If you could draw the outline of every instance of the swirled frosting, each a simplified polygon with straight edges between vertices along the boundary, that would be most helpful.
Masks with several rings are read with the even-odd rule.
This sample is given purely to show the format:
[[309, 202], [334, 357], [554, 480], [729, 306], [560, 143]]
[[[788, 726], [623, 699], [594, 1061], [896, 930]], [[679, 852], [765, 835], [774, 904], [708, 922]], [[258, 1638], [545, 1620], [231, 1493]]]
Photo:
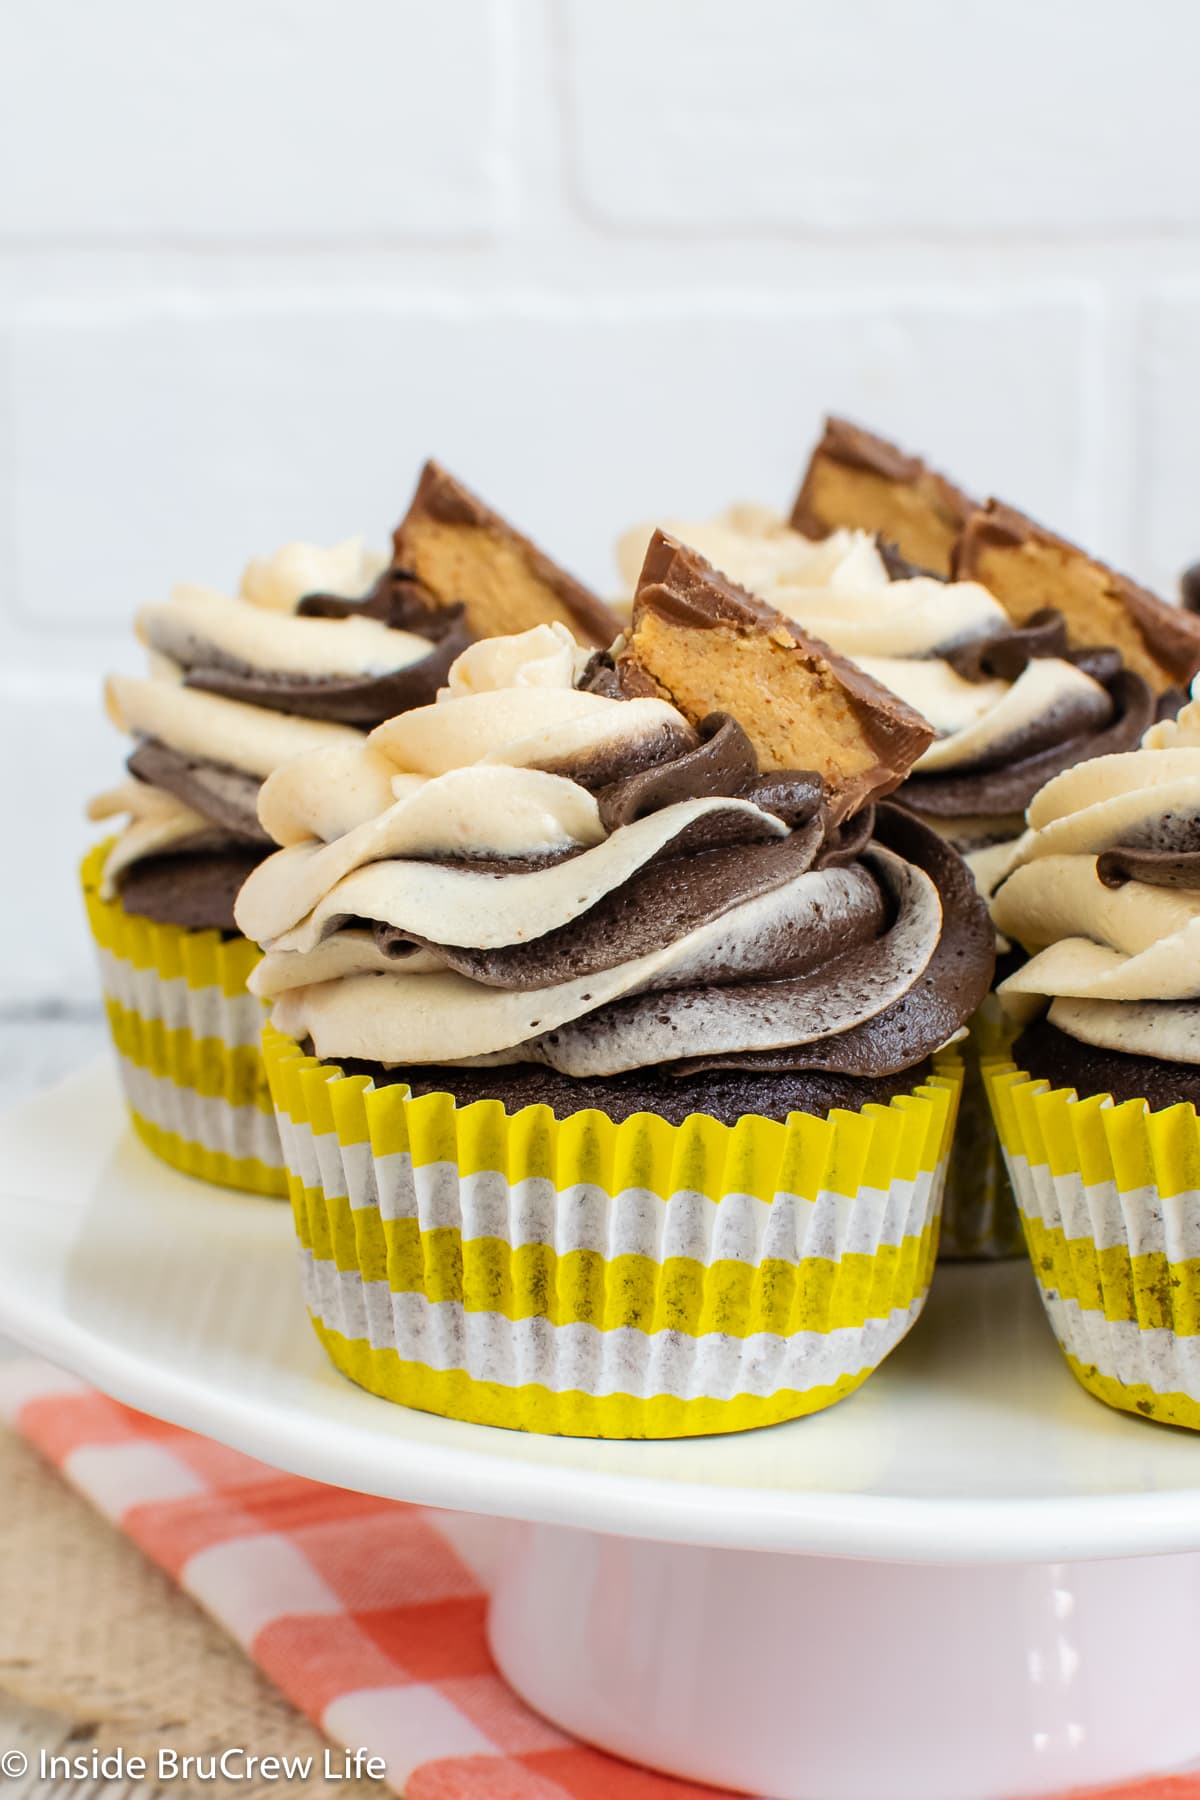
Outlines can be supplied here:
[[[966, 853], [985, 892], [1002, 874], [1028, 802], [1049, 777], [1085, 758], [1133, 747], [1154, 716], [1154, 701], [1146, 682], [1122, 668], [1115, 653], [1070, 651], [1062, 621], [1047, 611], [1018, 629], [989, 591], [974, 581], [944, 581], [904, 563], [867, 533], [842, 529], [819, 541], [807, 540], [766, 508], [741, 506], [705, 524], [675, 523], [667, 528], [812, 634], [841, 652], [924, 715], [937, 734], [895, 798], [923, 817]], [[627, 581], [649, 533], [641, 527], [622, 538], [617, 558]]]
[[[298, 543], [248, 565], [235, 598], [195, 585], [178, 585], [164, 602], [143, 607], [136, 628], [150, 655], [146, 677], [113, 676], [106, 685], [106, 705], [116, 727], [135, 739], [126, 781], [92, 801], [90, 817], [127, 819], [105, 866], [102, 891], [109, 897], [120, 888], [139, 899], [152, 871], [139, 871], [136, 888], [128, 886], [134, 867], [167, 856], [232, 857], [240, 870], [249, 851], [266, 854], [271, 841], [257, 818], [258, 791], [262, 780], [294, 756], [319, 749], [348, 751], [362, 744], [364, 730], [408, 706], [430, 702], [468, 638], [459, 609], [428, 607], [411, 579], [352, 540], [329, 549]], [[221, 915], [206, 922], [231, 927], [227, 898], [221, 898]], [[148, 897], [155, 916], [169, 916]]]
[[1033, 801], [1014, 869], [995, 895], [992, 910], [997, 927], [1029, 953], [1029, 960], [998, 989], [1007, 1010], [1026, 1020], [1049, 1005], [1048, 1022], [1083, 1043], [1102, 1049], [1190, 1064], [1200, 1063], [1200, 702], [1192, 701], [1175, 720], [1154, 725], [1138, 750], [1089, 761], [1054, 778]]
[[580, 680], [580, 656], [568, 630], [556, 624], [475, 645], [457, 661], [437, 701], [382, 724], [357, 746], [322, 745], [269, 775], [261, 791], [260, 819], [281, 848], [250, 875], [237, 900], [237, 925], [266, 951], [252, 981], [284, 1031], [312, 1041], [319, 1056], [397, 1066], [542, 1065], [574, 1078], [654, 1067], [810, 1068], [876, 1076], [911, 1067], [954, 1035], [988, 986], [991, 970], [990, 926], [959, 858], [920, 824], [887, 808], [832, 825], [820, 778], [802, 771], [760, 774], [752, 745], [733, 719], [715, 714], [696, 729], [666, 700], [598, 692]]

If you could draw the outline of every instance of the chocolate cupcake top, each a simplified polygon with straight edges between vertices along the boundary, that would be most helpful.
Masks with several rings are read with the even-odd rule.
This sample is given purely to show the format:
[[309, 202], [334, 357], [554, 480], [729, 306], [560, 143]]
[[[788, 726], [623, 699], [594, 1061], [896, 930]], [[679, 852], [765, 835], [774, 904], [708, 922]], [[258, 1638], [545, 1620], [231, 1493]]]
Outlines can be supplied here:
[[[1117, 652], [1069, 648], [1064, 620], [1048, 608], [1016, 627], [998, 602], [979, 582], [945, 580], [906, 563], [865, 531], [839, 530], [818, 542], [806, 539], [764, 508], [740, 507], [707, 524], [671, 527], [728, 574], [845, 655], [930, 721], [935, 736], [909, 774], [896, 800], [931, 822], [967, 855], [985, 891], [1004, 869], [1006, 844], [1019, 834], [1023, 810], [1048, 778], [1086, 758], [1132, 748], [1155, 716], [1155, 700], [1145, 679], [1123, 668]], [[623, 540], [619, 554], [626, 572], [644, 532]]]
[[579, 1079], [653, 1067], [684, 1075], [702, 1068], [825, 1069], [875, 1076], [914, 1066], [955, 1034], [989, 985], [991, 929], [959, 857], [916, 821], [885, 806], [834, 820], [821, 776], [798, 769], [762, 773], [752, 742], [733, 718], [719, 713], [695, 723], [664, 697], [621, 690], [610, 662], [589, 656], [559, 623], [474, 645], [457, 660], [438, 702], [385, 723], [362, 744], [318, 748], [268, 777], [261, 796], [260, 819], [282, 848], [251, 874], [237, 901], [238, 926], [267, 951], [253, 979], [282, 1030], [312, 1042], [318, 1056], [396, 1066], [540, 1064]]
[[115, 725], [136, 740], [127, 762], [128, 780], [94, 800], [88, 812], [96, 819], [124, 816], [128, 820], [106, 863], [102, 888], [107, 897], [125, 884], [136, 865], [171, 854], [242, 859], [271, 845], [257, 818], [257, 792], [264, 777], [299, 752], [361, 742], [361, 730], [409, 704], [430, 701], [468, 637], [459, 615], [427, 604], [414, 584], [354, 540], [328, 549], [296, 544], [248, 566], [236, 598], [194, 585], [177, 586], [165, 602], [144, 607], [137, 617], [138, 634], [149, 650], [149, 673], [143, 677], [112, 676], [106, 684], [106, 705]]
[[1154, 725], [1136, 751], [1098, 759], [1059, 775], [1037, 796], [1029, 810], [1029, 829], [1019, 848], [1016, 868], [995, 894], [992, 910], [998, 928], [1028, 952], [1030, 959], [997, 990], [1008, 1011], [1023, 1022], [1049, 1007], [1049, 1022], [1080, 1042], [1102, 1049], [1190, 1064], [1200, 1063], [1200, 702], [1192, 701], [1175, 720]]

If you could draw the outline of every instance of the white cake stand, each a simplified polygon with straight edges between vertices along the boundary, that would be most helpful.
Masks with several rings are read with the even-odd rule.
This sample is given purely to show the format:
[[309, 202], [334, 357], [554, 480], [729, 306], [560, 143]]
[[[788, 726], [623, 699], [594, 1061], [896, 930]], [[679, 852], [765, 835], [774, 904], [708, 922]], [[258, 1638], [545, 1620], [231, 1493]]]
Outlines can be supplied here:
[[350, 1386], [324, 1360], [305, 1318], [292, 1265], [288, 1207], [214, 1190], [164, 1169], [128, 1133], [115, 1081], [103, 1063], [0, 1119], [0, 1328], [127, 1402], [309, 1477], [390, 1496], [517, 1521], [494, 1573], [491, 1637], [498, 1663], [515, 1687], [546, 1716], [606, 1749], [686, 1776], [784, 1800], [996, 1800], [1173, 1769], [1200, 1758], [1200, 1438], [1113, 1413], [1082, 1393], [1058, 1356], [1025, 1265], [940, 1269], [927, 1311], [911, 1336], [860, 1394], [816, 1418], [735, 1436], [660, 1444], [559, 1440], [468, 1426], [388, 1405]]

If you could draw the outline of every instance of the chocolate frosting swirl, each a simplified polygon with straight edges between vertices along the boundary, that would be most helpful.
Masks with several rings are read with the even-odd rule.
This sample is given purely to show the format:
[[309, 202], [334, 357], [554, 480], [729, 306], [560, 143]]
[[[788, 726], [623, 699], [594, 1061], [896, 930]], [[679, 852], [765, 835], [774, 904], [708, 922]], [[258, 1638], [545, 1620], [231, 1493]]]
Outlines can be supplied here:
[[[669, 762], [653, 766], [609, 784], [598, 793], [601, 823], [609, 832], [674, 802], [703, 795], [729, 795], [738, 793], [757, 773], [757, 760], [752, 746], [741, 727], [729, 715], [711, 714], [698, 726], [699, 745]], [[821, 801], [819, 790], [813, 808]]]
[[1027, 953], [1027, 960], [1006, 977], [999, 991], [1003, 1005], [1022, 1023], [1048, 1005], [1050, 1025], [1100, 1052], [1200, 1066], [1200, 702], [1191, 702], [1176, 721], [1155, 724], [1135, 752], [1086, 762], [1057, 776], [1035, 799], [1014, 866], [997, 891], [992, 910], [998, 928]]
[[[471, 639], [462, 605], [439, 606], [406, 568], [392, 565], [374, 577], [379, 564], [355, 540], [327, 551], [297, 544], [247, 568], [237, 599], [185, 584], [139, 614], [139, 632], [157, 658], [148, 681], [116, 677], [108, 684], [109, 712], [138, 742], [126, 765], [132, 780], [93, 801], [93, 817], [130, 816], [105, 866], [104, 891], [118, 892], [133, 911], [149, 891], [155, 919], [173, 904], [177, 923], [194, 926], [207, 894], [212, 902], [202, 924], [225, 929], [233, 900], [222, 877], [226, 852], [264, 854], [272, 841], [257, 819], [257, 798], [263, 777], [297, 754], [333, 741], [355, 743], [362, 732], [433, 699]], [[174, 855], [185, 857], [197, 900], [165, 879], [133, 881], [138, 861]], [[347, 593], [303, 589], [304, 579], [346, 584]], [[212, 882], [201, 881], [195, 871], [204, 855], [215, 859]]]
[[257, 818], [258, 781], [243, 771], [198, 757], [185, 755], [154, 739], [142, 739], [126, 761], [127, 770], [139, 780], [175, 795], [181, 802], [240, 844], [270, 846], [272, 840]]
[[396, 714], [430, 702], [447, 679], [450, 667], [470, 640], [463, 624], [456, 632], [448, 633], [418, 664], [386, 675], [354, 677], [310, 677], [257, 671], [211, 653], [206, 663], [189, 669], [184, 680], [188, 686], [236, 700], [299, 716], [367, 729]]
[[874, 1076], [914, 1064], [946, 1042], [982, 1002], [989, 989], [994, 963], [994, 936], [985, 905], [962, 858], [934, 832], [892, 802], [879, 805], [874, 830], [879, 841], [925, 870], [936, 884], [942, 906], [943, 928], [931, 960], [909, 991], [869, 1021], [817, 1044], [746, 1054], [737, 1059], [699, 1058], [678, 1066], [681, 1075], [705, 1069], [736, 1067], [764, 1071], [816, 1069], [856, 1076]]
[[386, 674], [350, 676], [312, 676], [259, 670], [226, 655], [213, 645], [202, 649], [203, 660], [186, 666], [185, 684], [232, 699], [304, 717], [368, 729], [401, 712], [431, 702], [448, 678], [450, 668], [472, 638], [462, 603], [439, 608], [409, 571], [389, 566], [362, 599], [319, 593], [302, 596], [295, 609], [298, 617], [329, 619], [365, 618], [429, 640], [430, 653], [416, 663]]
[[1113, 706], [1113, 722], [1100, 730], [1062, 734], [1064, 721], [1058, 716], [1040, 721], [1020, 740], [1007, 745], [1007, 754], [959, 774], [941, 776], [914, 774], [895, 799], [925, 817], [950, 820], [973, 816], [1003, 817], [1022, 813], [1041, 788], [1056, 775], [1082, 761], [1134, 749], [1156, 716], [1155, 701], [1145, 680], [1131, 671], [1119, 668], [1106, 684]]
[[[916, 1065], [955, 1034], [988, 988], [994, 960], [991, 926], [961, 859], [920, 822], [891, 808], [833, 823], [821, 780], [807, 770], [760, 773], [750, 740], [733, 717], [714, 713], [693, 733], [664, 701], [514, 685], [457, 699], [454, 683], [442, 702], [374, 734], [366, 753], [393, 758], [395, 803], [326, 843], [284, 850], [251, 877], [239, 902], [239, 922], [267, 951], [254, 980], [283, 1029], [314, 1041], [318, 1055], [396, 1065], [483, 1066], [542, 1065], [576, 1079], [639, 1069], [825, 1070], [881, 1078]], [[492, 844], [493, 786], [516, 821], [527, 793], [571, 821], [576, 841], [555, 846], [543, 823], [529, 827], [539, 839]], [[282, 771], [264, 815], [283, 820], [309, 804], [299, 772]], [[621, 763], [620, 744], [645, 764], [598, 784], [595, 770]], [[512, 639], [495, 647], [494, 667], [513, 682]], [[464, 763], [453, 765], [454, 723], [461, 718]], [[586, 759], [569, 749], [583, 730], [593, 748]], [[445, 817], [461, 803], [462, 828]], [[427, 818], [434, 836], [413, 835]]]
[[1151, 887], [1200, 891], [1200, 848], [1190, 850], [1166, 851], [1129, 846], [1120, 846], [1101, 853], [1097, 859], [1097, 876], [1109, 888], [1120, 888], [1132, 880]]

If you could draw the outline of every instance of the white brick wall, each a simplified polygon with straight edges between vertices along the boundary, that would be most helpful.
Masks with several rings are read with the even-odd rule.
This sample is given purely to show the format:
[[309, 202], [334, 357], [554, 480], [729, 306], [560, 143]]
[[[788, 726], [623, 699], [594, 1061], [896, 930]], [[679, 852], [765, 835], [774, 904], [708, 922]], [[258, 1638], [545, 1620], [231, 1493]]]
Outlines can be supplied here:
[[212, 0], [197, 12], [135, 0], [7, 0], [0, 12], [0, 580], [0, 736], [11, 857], [0, 893], [0, 1004], [92, 992], [73, 879], [83, 796], [119, 768], [120, 745], [98, 710], [101, 671], [138, 662], [126, 628], [133, 607], [180, 576], [230, 583], [246, 555], [294, 536], [388, 535], [424, 454], [436, 452], [597, 584], [610, 582], [609, 540], [633, 516], [715, 506], [736, 494], [788, 500], [823, 410], [845, 410], [931, 453], [972, 487], [1001, 492], [1165, 588], [1200, 544], [1192, 438], [1200, 401], [1200, 184], [1190, 101], [1200, 42], [1200, 10], [1189, 0], [1091, 0], [911, 0], [439, 0]]

